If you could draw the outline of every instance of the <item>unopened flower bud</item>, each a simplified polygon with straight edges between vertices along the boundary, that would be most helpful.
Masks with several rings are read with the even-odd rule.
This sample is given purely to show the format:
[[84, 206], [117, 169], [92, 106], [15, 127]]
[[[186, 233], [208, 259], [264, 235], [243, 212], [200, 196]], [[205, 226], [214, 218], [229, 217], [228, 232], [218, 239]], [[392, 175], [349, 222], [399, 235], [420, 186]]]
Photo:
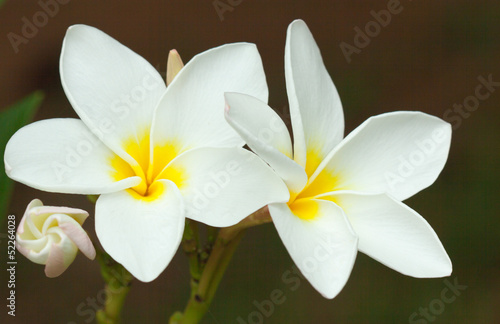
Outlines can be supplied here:
[[178, 52], [174, 49], [169, 52], [169, 54], [167, 64], [167, 69], [166, 82], [168, 86], [172, 81], [173, 81], [175, 77], [180, 71], [183, 67], [184, 65], [182, 60]]
[[96, 255], [95, 249], [90, 239], [85, 231], [81, 226], [89, 214], [84, 210], [65, 207], [44, 206], [40, 200], [34, 199], [28, 206], [17, 230], [16, 241], [17, 249], [32, 262], [45, 265], [45, 274], [49, 277], [56, 277], [62, 274], [74, 260], [78, 251], [79, 250], [92, 261]]

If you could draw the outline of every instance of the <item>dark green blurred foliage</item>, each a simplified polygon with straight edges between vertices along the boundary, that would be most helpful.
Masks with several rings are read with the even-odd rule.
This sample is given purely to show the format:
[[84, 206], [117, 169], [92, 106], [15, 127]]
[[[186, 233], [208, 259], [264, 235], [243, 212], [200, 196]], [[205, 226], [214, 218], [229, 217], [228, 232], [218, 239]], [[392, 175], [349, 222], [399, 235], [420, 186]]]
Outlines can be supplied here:
[[[0, 155], [3, 159], [6, 144], [12, 135], [19, 129], [30, 122], [33, 118], [44, 97], [43, 93], [40, 91], [36, 91], [10, 107], [0, 112]], [[4, 218], [6, 215], [10, 200], [13, 187], [13, 181], [7, 177], [4, 167], [0, 171], [0, 223], [3, 223]]]

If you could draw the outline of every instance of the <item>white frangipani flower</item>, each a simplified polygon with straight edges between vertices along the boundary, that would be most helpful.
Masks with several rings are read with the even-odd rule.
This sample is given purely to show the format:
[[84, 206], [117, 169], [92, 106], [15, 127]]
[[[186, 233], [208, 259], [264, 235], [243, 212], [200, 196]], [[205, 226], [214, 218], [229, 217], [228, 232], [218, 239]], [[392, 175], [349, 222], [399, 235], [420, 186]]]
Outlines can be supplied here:
[[81, 227], [89, 214], [84, 210], [65, 207], [44, 206], [40, 200], [34, 199], [28, 206], [24, 215], [18, 227], [16, 235], [16, 245], [18, 250], [32, 262], [45, 265], [45, 273], [47, 277], [56, 277], [62, 274], [74, 260], [79, 249], [86, 257], [92, 260], [96, 257], [96, 252], [92, 243], [85, 230]]
[[269, 211], [277, 230], [292, 258], [308, 280], [324, 297], [333, 298], [341, 291], [349, 276], [358, 250], [399, 272], [413, 277], [441, 277], [449, 275], [452, 270], [451, 261], [433, 229], [419, 214], [401, 202], [432, 184], [440, 173], [446, 161], [451, 141], [451, 129], [449, 124], [435, 117], [418, 112], [392, 112], [370, 118], [343, 139], [344, 123], [341, 102], [335, 87], [324, 66], [319, 49], [305, 23], [298, 19], [288, 27], [285, 55], [286, 84], [290, 106], [294, 142], [293, 147], [286, 126], [272, 109], [259, 99], [245, 94], [226, 93], [226, 119], [254, 151], [280, 175], [289, 188], [291, 199], [286, 203], [269, 204]]
[[12, 179], [38, 189], [53, 192], [84, 194], [100, 194], [96, 204], [96, 232], [103, 248], [137, 278], [146, 282], [155, 279], [166, 267], [175, 253], [181, 240], [186, 217], [218, 227], [233, 225], [254, 211], [272, 202], [289, 200], [289, 193], [284, 184], [264, 162], [252, 153], [241, 148], [243, 142], [238, 135], [224, 120], [224, 91], [243, 92], [267, 102], [268, 92], [261, 60], [255, 45], [245, 43], [231, 44], [212, 49], [196, 56], [176, 75], [167, 88], [159, 73], [144, 59], [104, 33], [92, 27], [77, 24], [69, 28], [64, 40], [60, 62], [62, 85], [71, 104], [81, 119], [52, 119], [36, 122], [21, 129], [10, 140], [5, 151], [5, 165], [7, 173]]

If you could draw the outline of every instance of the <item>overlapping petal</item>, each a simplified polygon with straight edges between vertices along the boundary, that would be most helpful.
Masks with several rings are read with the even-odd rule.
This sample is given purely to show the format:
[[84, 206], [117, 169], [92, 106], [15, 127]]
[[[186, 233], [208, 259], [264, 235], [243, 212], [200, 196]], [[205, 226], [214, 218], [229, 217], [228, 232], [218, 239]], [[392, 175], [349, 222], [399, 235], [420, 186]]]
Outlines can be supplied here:
[[138, 144], [149, 134], [155, 108], [166, 89], [165, 82], [155, 68], [143, 58], [117, 41], [96, 28], [83, 25], [74, 25], [69, 28], [64, 39], [60, 61], [60, 71], [62, 84], [69, 101], [84, 123], [109, 147], [131, 165], [141, 162], [135, 160], [126, 151], [125, 145]]
[[243, 138], [250, 148], [272, 167], [283, 180], [291, 191], [297, 193], [303, 189], [307, 182], [307, 176], [303, 167], [294, 162], [293, 159], [291, 140], [286, 126], [279, 116], [265, 103], [253, 97], [247, 95], [234, 93], [226, 93], [226, 111], [225, 115], [228, 122], [238, 133]]
[[188, 151], [173, 160], [160, 177], [167, 175], [174, 175], [178, 180], [177, 184], [185, 200], [186, 210], [186, 217], [217, 227], [224, 227], [234, 225], [250, 214], [271, 202], [286, 202], [289, 198], [288, 189], [281, 179], [260, 159], [254, 154], [241, 148], [201, 148]]
[[269, 204], [269, 211], [280, 237], [295, 263], [314, 288], [327, 298], [334, 298], [341, 290], [349, 278], [357, 253], [357, 238], [345, 216], [341, 208], [329, 201], [319, 200], [308, 200], [302, 208], [315, 211], [314, 219], [301, 219], [294, 214], [286, 204]]
[[224, 92], [237, 92], [244, 93], [254, 96], [263, 101], [267, 102], [268, 92], [265, 76], [260, 57], [255, 45], [246, 43], [235, 43], [226, 45], [211, 49], [196, 56], [185, 65], [169, 86], [158, 107], [155, 117], [152, 135], [155, 145], [163, 145], [167, 142], [180, 142], [181, 152], [188, 149], [206, 146], [217, 147], [243, 145], [242, 140], [230, 126], [225, 122], [223, 113], [224, 101]]
[[416, 212], [404, 204], [386, 195], [366, 195], [357, 193], [339, 192], [321, 198], [324, 199], [331, 199], [341, 206], [359, 238], [359, 250], [389, 267], [403, 274], [421, 278], [450, 276], [452, 270], [452, 264], [445, 250], [438, 237], [427, 221]]
[[94, 259], [96, 254], [95, 249], [90, 239], [85, 231], [81, 226], [89, 214], [84, 210], [65, 207], [44, 206], [40, 200], [34, 199], [28, 206], [24, 215], [19, 225], [16, 235], [16, 245], [18, 250], [31, 261], [40, 264], [45, 264], [45, 274], [51, 278], [61, 275], [69, 266], [75, 258], [78, 250], [82, 251], [89, 259]]
[[94, 259], [96, 255], [96, 252], [92, 242], [86, 233], [81, 226], [77, 226], [77, 224], [68, 222], [67, 223], [63, 223], [58, 226], [66, 236], [69, 237], [76, 246], [86, 257], [90, 259]]
[[400, 112], [387, 113], [370, 118], [348, 135], [329, 155], [310, 179], [310, 184], [300, 196], [312, 196], [337, 190], [352, 190], [370, 193], [386, 193], [400, 200], [406, 199], [429, 186], [434, 182], [443, 168], [448, 156], [451, 139], [451, 126], [439, 118], [419, 112]]
[[50, 236], [47, 244], [48, 255], [47, 256], [46, 265], [44, 270], [47, 277], [52, 278], [56, 277], [62, 274], [69, 266], [74, 260], [77, 254], [78, 248], [61, 230], [62, 229], [56, 227], [52, 229], [49, 234], [53, 234], [57, 235], [58, 239], [57, 244]]
[[[104, 33], [92, 27], [77, 24], [69, 28], [64, 41], [60, 61], [61, 80], [68, 99], [81, 119], [59, 119], [39, 122], [21, 129], [11, 140], [5, 154], [6, 171], [14, 179], [41, 190], [67, 193], [100, 194], [96, 207], [96, 232], [104, 248], [117, 262], [121, 263], [139, 280], [150, 281], [156, 278], [170, 262], [181, 240], [186, 215], [214, 226], [230, 226], [271, 202], [287, 202], [290, 196], [285, 184], [264, 162], [248, 151], [236, 147], [244, 143], [223, 118], [224, 92], [236, 92], [250, 95], [267, 102], [268, 92], [261, 60], [255, 45], [242, 43], [222, 46], [196, 56], [178, 74], [167, 89], [161, 77], [151, 65], [138, 55]], [[88, 240], [75, 220], [47, 230], [48, 236], [34, 235], [28, 245], [44, 247], [37, 250], [41, 262], [47, 262], [47, 275], [56, 275], [72, 261], [70, 257], [78, 248], [89, 257], [92, 253]], [[286, 137], [284, 152], [292, 158], [290, 139]], [[200, 208], [197, 204], [198, 199], [208, 204]], [[301, 168], [292, 162], [293, 168]], [[62, 239], [54, 242], [59, 235]]]
[[319, 48], [307, 26], [302, 20], [296, 20], [288, 26], [285, 52], [285, 70], [286, 84], [290, 108], [294, 139], [294, 160], [305, 168], [309, 177], [325, 157], [343, 138], [344, 124], [343, 111], [339, 95], [324, 65]]
[[68, 118], [66, 119], [52, 119], [39, 121], [24, 127], [14, 134], [7, 144], [4, 157], [6, 172], [10, 178], [37, 189], [53, 192], [84, 194], [97, 194], [113, 192], [137, 185], [141, 180], [137, 177], [131, 177], [117, 181], [112, 175], [110, 160], [115, 154], [105, 145], [85, 126], [81, 120]]
[[[359, 249], [376, 259], [401, 273], [416, 277], [439, 277], [451, 274], [451, 262], [437, 236], [427, 222], [417, 213], [399, 201], [409, 197], [433, 183], [441, 171], [447, 159], [451, 138], [451, 126], [438, 118], [417, 112], [394, 112], [370, 118], [342, 141], [344, 127], [342, 107], [338, 94], [325, 68], [318, 48], [304, 21], [298, 20], [289, 25], [285, 53], [285, 71], [294, 138], [293, 157], [280, 147], [284, 147], [281, 133], [267, 144], [258, 135], [268, 129], [275, 116], [267, 105], [251, 97], [239, 94], [226, 94], [226, 119], [254, 151], [269, 164], [287, 184], [293, 196], [287, 204], [270, 204], [269, 210], [280, 236], [295, 262], [314, 287], [326, 297], [333, 298], [342, 288], [348, 278], [357, 250], [357, 234], [360, 238]], [[332, 245], [343, 258], [342, 262], [332, 265], [332, 260], [326, 257], [326, 264], [317, 261], [316, 249], [325, 238], [336, 237], [338, 241]], [[293, 169], [288, 156], [303, 167], [308, 183], [302, 191], [293, 189]]]
[[181, 240], [184, 227], [184, 203], [179, 191], [171, 181], [165, 180], [157, 180], [154, 197], [140, 197], [131, 190], [102, 195], [98, 199], [96, 205], [96, 233], [103, 247], [116, 261], [120, 263], [135, 277], [145, 283], [154, 280], [167, 266], [176, 252]]

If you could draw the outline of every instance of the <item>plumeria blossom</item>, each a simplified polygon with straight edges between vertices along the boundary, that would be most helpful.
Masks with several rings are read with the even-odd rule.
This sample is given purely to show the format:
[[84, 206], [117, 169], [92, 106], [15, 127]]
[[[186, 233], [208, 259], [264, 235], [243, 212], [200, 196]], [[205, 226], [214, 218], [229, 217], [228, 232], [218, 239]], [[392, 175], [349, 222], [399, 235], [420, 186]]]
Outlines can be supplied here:
[[81, 227], [86, 219], [89, 215], [86, 211], [79, 209], [64, 207], [44, 206], [40, 200], [34, 199], [28, 206], [24, 215], [18, 227], [16, 235], [16, 245], [18, 250], [32, 262], [45, 265], [45, 274], [49, 277], [56, 277], [62, 274], [74, 260], [79, 249], [86, 257], [92, 260], [96, 257], [96, 252], [92, 243], [85, 230]]
[[268, 203], [289, 200], [289, 193], [284, 184], [266, 164], [254, 154], [240, 147], [245, 143], [224, 120], [224, 91], [242, 92], [267, 102], [268, 92], [261, 60], [255, 45], [244, 43], [230, 44], [209, 50], [196, 56], [184, 66], [167, 87], [159, 73], [144, 59], [112, 38], [95, 28], [83, 25], [69, 27], [64, 40], [60, 62], [61, 81], [67, 97], [80, 119], [63, 118], [38, 121], [21, 129], [10, 139], [5, 151], [5, 168], [10, 178], [35, 188], [52, 192], [100, 195], [96, 203], [95, 229], [103, 248], [137, 278], [146, 282], [155, 279], [167, 266], [180, 244], [186, 217], [219, 227], [232, 225]]
[[338, 93], [323, 63], [319, 49], [305, 23], [298, 19], [288, 27], [285, 54], [285, 70], [294, 141], [293, 146], [286, 126], [273, 110], [260, 100], [246, 94], [226, 93], [226, 119], [254, 151], [280, 175], [290, 191], [290, 200], [286, 203], [274, 203], [269, 205], [270, 214], [281, 238], [295, 263], [312, 285], [325, 297], [333, 298], [340, 292], [349, 277], [358, 250], [403, 274], [415, 277], [440, 277], [449, 275], [452, 270], [451, 261], [433, 229], [419, 214], [401, 202], [433, 183], [445, 164], [450, 147], [451, 129], [449, 124], [435, 117], [419, 112], [392, 112], [369, 118], [345, 138], [342, 106]]

